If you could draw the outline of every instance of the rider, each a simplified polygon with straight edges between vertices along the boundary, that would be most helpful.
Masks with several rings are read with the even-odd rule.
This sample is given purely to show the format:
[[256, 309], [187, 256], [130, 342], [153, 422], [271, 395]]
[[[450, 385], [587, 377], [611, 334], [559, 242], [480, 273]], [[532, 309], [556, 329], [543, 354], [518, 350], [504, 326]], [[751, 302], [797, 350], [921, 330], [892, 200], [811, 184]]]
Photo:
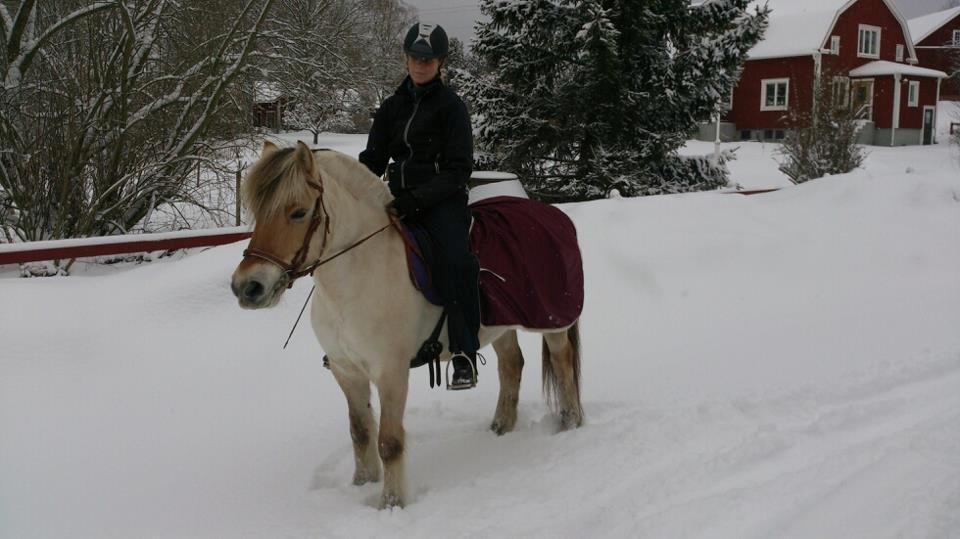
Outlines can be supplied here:
[[476, 386], [476, 357], [480, 319], [477, 260], [470, 251], [469, 239], [470, 213], [468, 207], [467, 183], [472, 172], [473, 156], [472, 130], [468, 113], [462, 100], [441, 80], [440, 70], [448, 53], [448, 37], [440, 25], [418, 23], [409, 28], [404, 41], [407, 76], [394, 94], [385, 100], [376, 113], [365, 150], [359, 154], [359, 160], [379, 177], [387, 170], [389, 186], [395, 198], [387, 209], [407, 222], [421, 224], [433, 238], [436, 258], [433, 270], [434, 278], [443, 299], [447, 317], [449, 348], [452, 354], [453, 373], [447, 389], [468, 389]]

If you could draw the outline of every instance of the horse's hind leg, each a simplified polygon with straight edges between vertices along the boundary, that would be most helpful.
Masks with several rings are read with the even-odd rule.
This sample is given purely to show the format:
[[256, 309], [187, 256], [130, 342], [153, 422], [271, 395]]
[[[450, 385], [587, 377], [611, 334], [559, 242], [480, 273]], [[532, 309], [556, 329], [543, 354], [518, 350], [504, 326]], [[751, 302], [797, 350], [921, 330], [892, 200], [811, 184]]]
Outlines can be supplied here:
[[566, 331], [544, 334], [542, 352], [543, 388], [548, 404], [559, 415], [561, 431], [579, 427], [583, 421], [583, 414], [580, 396], [580, 349], [578, 323], [576, 323]]
[[379, 454], [384, 466], [384, 484], [380, 504], [381, 508], [398, 506], [403, 507], [406, 502], [404, 451], [405, 435], [403, 419], [408, 389], [409, 367], [404, 361], [399, 367], [387, 369], [376, 382], [379, 394], [381, 410], [380, 429], [378, 443]]
[[524, 364], [524, 360], [517, 339], [516, 331], [512, 330], [506, 332], [492, 343], [497, 356], [500, 385], [499, 397], [494, 419], [490, 427], [497, 435], [502, 435], [513, 430], [517, 420], [517, 410], [522, 369]]
[[355, 458], [355, 471], [352, 484], [359, 485], [380, 480], [380, 461], [374, 441], [377, 440], [377, 427], [373, 417], [370, 402], [370, 383], [365, 374], [347, 361], [332, 360], [330, 364], [330, 368], [347, 399], [351, 435]]

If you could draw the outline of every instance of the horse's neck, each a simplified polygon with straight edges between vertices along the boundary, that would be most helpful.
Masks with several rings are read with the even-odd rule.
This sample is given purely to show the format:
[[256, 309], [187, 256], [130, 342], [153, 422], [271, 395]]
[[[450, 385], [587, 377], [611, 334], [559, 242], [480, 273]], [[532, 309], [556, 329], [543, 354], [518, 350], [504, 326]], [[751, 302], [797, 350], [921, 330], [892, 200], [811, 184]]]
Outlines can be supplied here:
[[[364, 287], [376, 273], [376, 278], [382, 278], [381, 272], [394, 264], [390, 261], [397, 248], [390, 248], [390, 241], [400, 241], [392, 229], [379, 231], [391, 223], [385, 208], [389, 195], [377, 191], [376, 186], [351, 184], [349, 188], [331, 176], [331, 181], [326, 182], [325, 206], [330, 218], [330, 236], [321, 258], [328, 258], [346, 250], [350, 249], [316, 274], [317, 284], [331, 289], [336, 288], [345, 292], [355, 286]], [[357, 243], [375, 233], [361, 245]], [[400, 250], [400, 261], [403, 262], [402, 244]]]

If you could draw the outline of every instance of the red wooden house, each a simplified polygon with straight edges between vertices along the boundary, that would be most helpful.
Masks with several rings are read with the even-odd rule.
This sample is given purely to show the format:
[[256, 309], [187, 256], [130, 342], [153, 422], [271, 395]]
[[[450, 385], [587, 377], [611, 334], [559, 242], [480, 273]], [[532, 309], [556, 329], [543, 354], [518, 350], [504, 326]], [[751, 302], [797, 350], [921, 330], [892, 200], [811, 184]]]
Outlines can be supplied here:
[[960, 101], [960, 7], [953, 8], [910, 20], [909, 25], [918, 57], [921, 66], [943, 71], [954, 76], [943, 81], [940, 100]]
[[764, 39], [751, 50], [738, 83], [732, 93], [730, 107], [721, 124], [722, 138], [729, 140], [780, 140], [792, 126], [791, 113], [810, 112], [817, 83], [831, 85], [833, 106], [852, 107], [863, 121], [860, 141], [865, 144], [888, 145], [926, 144], [934, 142], [936, 106], [940, 82], [947, 74], [937, 70], [920, 67], [906, 20], [890, 0], [768, 0], [771, 11], [770, 24]]

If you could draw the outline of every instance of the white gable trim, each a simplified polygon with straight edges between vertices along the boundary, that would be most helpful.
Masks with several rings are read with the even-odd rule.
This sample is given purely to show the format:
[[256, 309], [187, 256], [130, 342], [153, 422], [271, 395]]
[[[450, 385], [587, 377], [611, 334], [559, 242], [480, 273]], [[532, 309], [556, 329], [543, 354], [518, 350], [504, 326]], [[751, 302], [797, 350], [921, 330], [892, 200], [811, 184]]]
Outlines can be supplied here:
[[[903, 32], [909, 54], [907, 62], [913, 64], [919, 63], [918, 62], [914, 45], [914, 41], [911, 36], [908, 23], [899, 10], [892, 2], [892, 0], [883, 0], [884, 3], [897, 20], [900, 25]], [[827, 30], [826, 34], [821, 42], [820, 50], [826, 50], [829, 46], [829, 41], [835, 27], [841, 15], [860, 0], [850, 0], [836, 12], [832, 22]]]
[[[945, 18], [924, 33], [915, 38], [915, 43], [918, 43], [926, 39], [952, 21], [958, 17], [960, 17], [960, 7], [956, 8], [944, 10], [938, 13], [951, 13], [948, 15], [941, 15]], [[931, 14], [927, 16], [916, 17], [911, 20], [915, 20], [935, 15]], [[925, 48], [933, 48], [929, 46]]]

